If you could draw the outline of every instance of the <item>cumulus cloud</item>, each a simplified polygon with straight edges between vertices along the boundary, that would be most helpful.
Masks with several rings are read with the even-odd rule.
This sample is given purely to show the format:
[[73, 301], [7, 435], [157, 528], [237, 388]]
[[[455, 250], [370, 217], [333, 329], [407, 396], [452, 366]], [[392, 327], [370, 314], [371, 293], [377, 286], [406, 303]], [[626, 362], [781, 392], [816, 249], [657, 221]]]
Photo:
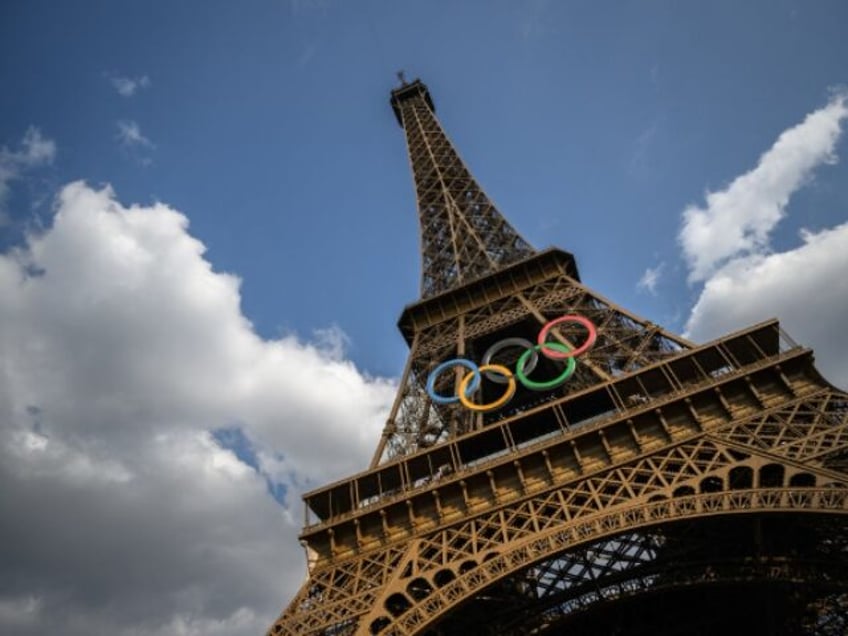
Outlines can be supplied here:
[[146, 75], [135, 77], [130, 77], [114, 75], [106, 75], [116, 92], [123, 97], [132, 97], [139, 89], [148, 88], [151, 84], [150, 78]]
[[[111, 190], [73, 183], [60, 192], [53, 226], [0, 258], [0, 464], [0, 619], [0, 633], [141, 636], [262, 634], [304, 578], [304, 558], [296, 538], [302, 518], [298, 493], [366, 466], [396, 389], [392, 382], [366, 376], [344, 357], [344, 337], [336, 329], [321, 333], [315, 344], [290, 335], [273, 341], [258, 337], [240, 310], [239, 279], [213, 270], [200, 243], [188, 233], [186, 217], [165, 205], [123, 206]], [[229, 439], [221, 430], [235, 431], [252, 452], [249, 460]]]
[[706, 340], [771, 317], [778, 317], [789, 334], [803, 345], [815, 348], [818, 368], [837, 386], [848, 387], [848, 337], [844, 328], [844, 319], [848, 311], [848, 222], [818, 231], [801, 230], [799, 244], [781, 252], [774, 252], [769, 240], [771, 231], [787, 213], [787, 204], [792, 194], [806, 182], [817, 164], [837, 161], [835, 150], [848, 109], [846, 93], [839, 93], [824, 107], [809, 114], [802, 123], [783, 132], [753, 171], [739, 177], [724, 191], [708, 195], [707, 209], [686, 208], [680, 239], [694, 279], [706, 281], [687, 321], [687, 336], [696, 340]]
[[803, 122], [783, 132], [771, 148], [763, 154], [755, 168], [737, 178], [725, 189], [707, 194], [705, 207], [691, 205], [685, 209], [679, 239], [690, 270], [690, 282], [707, 280], [722, 264], [735, 257], [760, 252], [767, 247], [769, 234], [784, 216], [791, 194], [808, 181], [817, 166], [835, 161], [834, 149], [842, 131], [842, 125], [848, 114], [848, 95], [843, 91], [838, 93], [823, 107], [807, 115]]
[[688, 334], [698, 340], [709, 339], [746, 325], [777, 316], [788, 333], [805, 345], [815, 347], [818, 366], [833, 383], [848, 388], [848, 332], [844, 329], [848, 311], [848, 223], [816, 233], [802, 232], [802, 245], [784, 252], [766, 255], [753, 255], [735, 260], [709, 279], [691, 313], [687, 326]]
[[656, 287], [662, 275], [664, 267], [664, 263], [661, 263], [655, 267], [648, 267], [645, 271], [640, 279], [637, 283], [637, 289], [646, 291], [653, 295], [656, 295]]
[[56, 155], [56, 145], [54, 141], [43, 136], [41, 132], [37, 127], [31, 126], [24, 135], [16, 149], [11, 149], [5, 146], [0, 147], [0, 228], [9, 222], [6, 206], [12, 182], [21, 178], [27, 170], [52, 163]]

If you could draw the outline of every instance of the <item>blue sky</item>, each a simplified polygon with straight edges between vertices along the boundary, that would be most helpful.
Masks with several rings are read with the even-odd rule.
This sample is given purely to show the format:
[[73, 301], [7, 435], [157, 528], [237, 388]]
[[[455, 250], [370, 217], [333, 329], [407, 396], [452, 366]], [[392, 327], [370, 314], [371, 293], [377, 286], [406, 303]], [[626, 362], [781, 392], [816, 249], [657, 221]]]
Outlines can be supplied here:
[[[350, 336], [352, 356], [367, 370], [381, 374], [398, 374], [405, 351], [394, 325], [401, 306], [417, 297], [419, 266], [414, 198], [402, 134], [386, 101], [399, 67], [430, 84], [441, 120], [479, 181], [516, 227], [536, 246], [558, 245], [575, 252], [587, 281], [619, 302], [679, 330], [695, 292], [684, 284], [675, 242], [681, 209], [750, 168], [781, 131], [826, 100], [828, 89], [843, 82], [848, 49], [841, 30], [847, 10], [843, 3], [624, 3], [603, 7], [588, 3], [344, 3], [306, 2], [204, 3], [7, 3], [0, 70], [11, 88], [0, 106], [0, 139], [10, 146], [33, 124], [59, 145], [55, 160], [34, 185], [14, 191], [11, 208], [21, 220], [31, 215], [27, 194], [42, 195], [41, 217], [49, 218], [50, 189], [73, 179], [112, 184], [123, 202], [163, 201], [189, 215], [192, 234], [205, 243], [214, 268], [241, 276], [244, 312], [264, 336], [337, 325]], [[793, 220], [780, 230], [790, 241], [800, 223], [824, 227], [845, 211], [848, 189], [842, 165], [824, 169], [817, 186], [800, 192]], [[657, 297], [634, 289], [641, 271], [665, 262]], [[134, 122], [150, 144], [126, 148], [118, 140], [118, 122]], [[121, 97], [108, 78], [150, 78], [132, 97]]]
[[[33, 542], [0, 558], [18, 577], [0, 585], [0, 627], [25, 635], [72, 624], [79, 634], [248, 634], [264, 628], [301, 581], [303, 561], [296, 537], [301, 520], [297, 492], [363, 467], [377, 441], [407, 351], [394, 325], [404, 305], [417, 299], [420, 271], [414, 192], [403, 137], [387, 101], [399, 68], [429, 84], [439, 118], [477, 179], [518, 231], [536, 247], [559, 246], [576, 254], [584, 283], [651, 320], [702, 340], [778, 313], [798, 341], [817, 347], [819, 360], [835, 382], [848, 385], [848, 340], [840, 326], [847, 311], [848, 187], [844, 137], [848, 7], [844, 2], [408, 2], [301, 0], [270, 2], [47, 2], [5, 1], [0, 13], [0, 290], [0, 352], [7, 364], [0, 380], [0, 446], [9, 496], [0, 503], [22, 511], [13, 530]], [[116, 585], [108, 568], [84, 566], [94, 540], [111, 529], [121, 535], [109, 557], [138, 578]], [[47, 529], [45, 502], [60, 495], [76, 513], [81, 536]], [[207, 545], [212, 558], [192, 557], [191, 542]], [[42, 553], [44, 544], [64, 544], [66, 556]], [[154, 587], [146, 606], [133, 599]], [[70, 584], [60, 572], [79, 572]]]

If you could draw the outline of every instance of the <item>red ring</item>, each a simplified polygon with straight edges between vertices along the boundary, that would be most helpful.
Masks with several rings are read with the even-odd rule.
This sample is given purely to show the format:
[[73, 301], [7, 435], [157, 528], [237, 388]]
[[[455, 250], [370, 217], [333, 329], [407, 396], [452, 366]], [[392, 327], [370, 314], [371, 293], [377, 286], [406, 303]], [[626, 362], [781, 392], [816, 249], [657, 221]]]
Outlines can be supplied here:
[[[588, 350], [595, 342], [597, 337], [597, 333], [595, 325], [585, 317], [577, 315], [566, 315], [548, 322], [538, 334], [538, 342], [542, 354], [551, 359], [565, 359], [578, 356]], [[564, 322], [575, 322], [585, 327], [589, 333], [587, 339], [581, 346], [566, 352], [560, 352], [546, 347], [546, 342], [549, 331], [556, 325]]]

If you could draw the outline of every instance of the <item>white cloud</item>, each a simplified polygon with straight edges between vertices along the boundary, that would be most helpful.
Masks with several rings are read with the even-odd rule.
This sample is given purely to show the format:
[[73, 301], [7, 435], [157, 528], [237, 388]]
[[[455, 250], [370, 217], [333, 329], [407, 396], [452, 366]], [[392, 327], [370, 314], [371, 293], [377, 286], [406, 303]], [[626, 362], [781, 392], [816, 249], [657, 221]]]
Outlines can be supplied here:
[[[252, 636], [265, 630], [304, 578], [304, 558], [296, 537], [302, 517], [298, 492], [364, 468], [377, 441], [396, 387], [390, 382], [365, 376], [344, 358], [344, 337], [337, 331], [322, 332], [316, 345], [291, 336], [267, 342], [256, 335], [240, 310], [239, 280], [215, 271], [203, 256], [204, 246], [187, 232], [187, 218], [163, 204], [123, 207], [108, 188], [99, 191], [77, 182], [61, 191], [53, 227], [0, 258], [0, 433], [0, 587], [0, 632], [27, 636], [49, 632], [73, 636], [110, 633], [119, 636]], [[237, 427], [256, 451], [258, 471], [215, 441], [214, 430]], [[285, 505], [280, 506], [267, 490], [269, 478], [285, 490]]]
[[51, 164], [55, 158], [56, 152], [56, 145], [54, 141], [43, 136], [38, 127], [30, 126], [21, 140], [17, 149], [10, 149], [6, 146], [0, 147], [0, 228], [9, 223], [6, 206], [12, 182], [21, 178], [26, 171], [39, 166]]
[[113, 75], [106, 75], [115, 90], [123, 97], [131, 97], [139, 90], [143, 88], [148, 88], [151, 84], [150, 78], [146, 75], [135, 77], [129, 77]]
[[802, 123], [783, 132], [754, 170], [737, 178], [724, 192], [709, 194], [707, 210], [689, 208], [685, 211], [681, 243], [691, 268], [692, 280], [706, 280], [687, 322], [686, 335], [697, 341], [706, 340], [769, 318], [777, 317], [786, 331], [798, 342], [815, 350], [817, 366], [832, 383], [844, 387], [848, 386], [848, 336], [843, 324], [848, 307], [848, 222], [814, 232], [802, 229], [799, 244], [782, 252], [773, 252], [769, 241], [770, 233], [787, 212], [787, 204], [792, 193], [806, 182], [817, 165], [838, 160], [835, 153], [843, 122], [848, 115], [848, 96], [840, 92], [824, 107], [808, 115]]
[[706, 207], [688, 206], [683, 213], [683, 224], [679, 237], [682, 248], [690, 269], [689, 281], [705, 281], [723, 264], [735, 257], [761, 252], [767, 248], [769, 234], [782, 218], [791, 195], [810, 179], [815, 168], [822, 164], [835, 161], [834, 149], [840, 136], [842, 123], [848, 115], [848, 94], [841, 92], [835, 95], [826, 106], [807, 115], [803, 122], [783, 132], [771, 148], [762, 156], [754, 169], [738, 177], [726, 189], [706, 194]]
[[129, 147], [138, 146], [148, 148], [153, 148], [154, 146], [150, 139], [143, 135], [137, 122], [130, 120], [122, 120], [117, 122], [117, 138], [122, 145]]
[[656, 287], [661, 277], [664, 267], [664, 263], [661, 263], [655, 267], [648, 267], [645, 271], [640, 279], [637, 283], [637, 289], [644, 290], [655, 296], [656, 292]]
[[817, 365], [829, 380], [841, 387], [848, 387], [848, 332], [845, 328], [845, 319], [848, 314], [848, 223], [816, 233], [806, 232], [802, 234], [803, 245], [785, 252], [767, 255], [754, 255], [736, 259], [709, 279], [691, 313], [687, 326], [688, 335], [699, 341], [713, 338], [729, 331], [773, 317], [778, 317], [789, 334], [801, 344], [815, 348]]
[[54, 160], [56, 152], [56, 145], [54, 141], [43, 137], [39, 129], [35, 127], [30, 127], [25, 134], [21, 143], [22, 149], [15, 154], [16, 160], [23, 166], [29, 167], [51, 163]]

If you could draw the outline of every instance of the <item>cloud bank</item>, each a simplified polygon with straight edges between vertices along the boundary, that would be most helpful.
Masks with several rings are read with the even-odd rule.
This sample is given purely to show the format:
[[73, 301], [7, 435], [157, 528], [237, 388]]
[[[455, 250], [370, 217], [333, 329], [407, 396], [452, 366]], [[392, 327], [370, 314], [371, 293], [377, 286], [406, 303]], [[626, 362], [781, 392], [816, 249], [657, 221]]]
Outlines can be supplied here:
[[848, 222], [817, 231], [801, 230], [799, 244], [783, 252], [773, 252], [770, 240], [772, 232], [786, 213], [791, 195], [810, 181], [817, 167], [837, 161], [836, 150], [848, 113], [848, 94], [841, 92], [836, 94], [825, 106], [808, 114], [803, 122], [783, 132], [753, 170], [736, 178], [725, 190], [708, 194], [706, 207], [689, 206], [683, 213], [683, 223], [679, 237], [690, 271], [690, 281], [705, 281], [687, 322], [687, 335], [696, 340], [705, 340], [774, 316], [778, 317], [787, 332], [802, 344], [815, 348], [817, 365], [831, 382], [841, 387], [848, 387], [848, 335], [843, 327], [848, 310]]
[[[344, 358], [343, 337], [332, 329], [310, 344], [290, 335], [271, 342], [258, 337], [240, 310], [239, 279], [213, 270], [201, 243], [188, 233], [186, 216], [162, 204], [124, 207], [109, 188], [97, 189], [75, 182], [60, 192], [53, 226], [0, 258], [0, 479], [0, 572], [0, 633], [141, 636], [234, 636], [262, 634], [304, 578], [304, 559], [296, 537], [303, 519], [298, 493], [364, 467], [378, 438], [396, 387], [391, 382], [366, 376]], [[241, 448], [223, 443], [222, 431], [238, 432]]]

